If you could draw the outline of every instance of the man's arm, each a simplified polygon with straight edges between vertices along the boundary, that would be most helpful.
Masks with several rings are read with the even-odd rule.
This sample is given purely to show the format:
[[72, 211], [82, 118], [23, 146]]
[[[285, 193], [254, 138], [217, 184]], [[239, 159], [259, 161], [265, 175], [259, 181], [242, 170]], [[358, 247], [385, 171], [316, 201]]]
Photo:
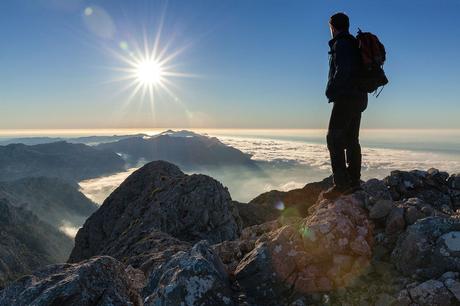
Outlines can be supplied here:
[[339, 97], [343, 95], [345, 92], [350, 90], [352, 74], [352, 67], [353, 63], [354, 49], [351, 41], [347, 39], [341, 39], [336, 42], [335, 47], [335, 52], [331, 55], [334, 57], [335, 71], [334, 75], [330, 81], [326, 94], [330, 100], [334, 101]]

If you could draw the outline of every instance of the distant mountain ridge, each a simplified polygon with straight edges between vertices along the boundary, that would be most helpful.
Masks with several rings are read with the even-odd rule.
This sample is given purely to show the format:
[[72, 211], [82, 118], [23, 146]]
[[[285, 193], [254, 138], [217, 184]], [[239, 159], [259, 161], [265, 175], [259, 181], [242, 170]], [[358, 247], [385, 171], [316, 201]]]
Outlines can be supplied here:
[[47, 177], [57, 177], [73, 181], [77, 181], [117, 172], [124, 170], [125, 163], [122, 158], [113, 152], [102, 150], [97, 150], [92, 147], [82, 144], [73, 144], [62, 141], [51, 143], [34, 145], [30, 146], [22, 144], [12, 144], [5, 146], [0, 146], [0, 180], [13, 180], [28, 177], [46, 176]]
[[143, 161], [147, 162], [157, 160], [163, 160], [174, 163], [185, 169], [198, 169], [201, 167], [210, 167], [239, 166], [254, 170], [258, 170], [256, 163], [251, 159], [251, 155], [244, 153], [237, 149], [223, 143], [215, 137], [210, 137], [185, 130], [178, 131], [168, 130], [158, 135], [126, 138], [115, 142], [98, 144], [95, 148], [114, 151], [123, 155], [127, 161], [134, 164]]
[[124, 135], [96, 136], [69, 137], [27, 137], [11, 138], [0, 140], [0, 145], [19, 144], [31, 145], [44, 144], [48, 143], [65, 141], [69, 143], [81, 143], [89, 145], [92, 145], [105, 142], [111, 142], [126, 138], [147, 136], [147, 134], [138, 133], [140, 134]]

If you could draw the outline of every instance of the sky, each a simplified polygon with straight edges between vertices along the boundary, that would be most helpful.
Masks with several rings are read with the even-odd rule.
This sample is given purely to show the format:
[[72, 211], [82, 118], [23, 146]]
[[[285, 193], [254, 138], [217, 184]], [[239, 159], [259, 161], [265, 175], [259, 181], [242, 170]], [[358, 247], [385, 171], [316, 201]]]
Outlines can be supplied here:
[[[346, 12], [351, 18], [351, 32], [355, 34], [358, 28], [377, 34], [387, 49], [386, 73], [390, 81], [378, 98], [371, 97], [362, 121], [363, 128], [460, 128], [459, 62], [458, 16], [460, 1], [350, 1], [256, 0], [172, 0], [168, 1], [140, 0], [1, 0], [0, 5], [0, 129], [183, 128], [326, 128], [331, 108], [324, 95], [328, 66], [329, 16], [338, 11]], [[133, 96], [134, 87], [126, 88], [133, 79], [127, 80], [130, 74], [123, 70], [132, 69], [123, 59], [142, 56], [145, 40], [151, 49], [159, 33], [158, 50], [164, 50], [163, 58], [171, 57], [164, 69], [168, 89], [156, 86], [152, 97], [141, 90]]]

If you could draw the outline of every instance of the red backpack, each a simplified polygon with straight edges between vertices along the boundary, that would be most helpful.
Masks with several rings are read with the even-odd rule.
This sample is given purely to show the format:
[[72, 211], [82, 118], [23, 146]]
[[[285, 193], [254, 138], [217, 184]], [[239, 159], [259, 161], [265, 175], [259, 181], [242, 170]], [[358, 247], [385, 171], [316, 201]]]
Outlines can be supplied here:
[[[379, 40], [377, 36], [369, 32], [363, 32], [358, 27], [358, 33], [356, 37], [361, 55], [362, 65], [358, 78], [358, 85], [361, 90], [369, 93], [374, 92], [377, 98], [383, 88], [388, 82], [388, 80], [383, 69], [383, 65], [386, 59], [386, 53], [384, 45]], [[381, 90], [377, 94], [377, 89], [382, 86]]]

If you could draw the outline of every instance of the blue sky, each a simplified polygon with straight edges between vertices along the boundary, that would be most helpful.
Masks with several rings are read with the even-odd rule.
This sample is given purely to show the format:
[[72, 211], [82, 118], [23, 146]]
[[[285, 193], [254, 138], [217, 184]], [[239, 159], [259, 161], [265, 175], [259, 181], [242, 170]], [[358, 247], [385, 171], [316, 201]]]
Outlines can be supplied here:
[[[358, 27], [378, 34], [387, 49], [388, 59], [385, 69], [391, 82], [378, 99], [371, 97], [363, 119], [363, 128], [460, 128], [459, 61], [458, 17], [460, 1], [368, 1], [226, 0], [137, 1], [109, 0], [90, 1], [78, 0], [2, 0], [0, 4], [0, 36], [2, 40], [0, 54], [0, 129], [101, 128], [146, 128], [169, 127], [222, 128], [326, 128], [331, 105], [327, 104], [324, 94], [328, 65], [329, 16], [338, 11], [345, 11], [351, 18], [351, 32], [355, 33]], [[111, 68], [126, 66], [112, 52], [127, 55], [137, 42], [141, 45], [144, 33], [152, 44], [163, 15], [163, 28], [159, 46], [169, 45], [166, 54], [183, 49], [171, 62], [174, 71], [195, 75], [191, 77], [170, 78], [172, 95], [162, 90], [155, 91], [154, 105], [139, 95], [129, 100], [130, 91], [121, 91], [128, 81], [110, 82], [124, 74]], [[89, 8], [99, 14], [86, 16], [84, 10]], [[120, 49], [120, 42], [126, 42], [130, 50]], [[94, 16], [105, 17], [91, 20]]]

